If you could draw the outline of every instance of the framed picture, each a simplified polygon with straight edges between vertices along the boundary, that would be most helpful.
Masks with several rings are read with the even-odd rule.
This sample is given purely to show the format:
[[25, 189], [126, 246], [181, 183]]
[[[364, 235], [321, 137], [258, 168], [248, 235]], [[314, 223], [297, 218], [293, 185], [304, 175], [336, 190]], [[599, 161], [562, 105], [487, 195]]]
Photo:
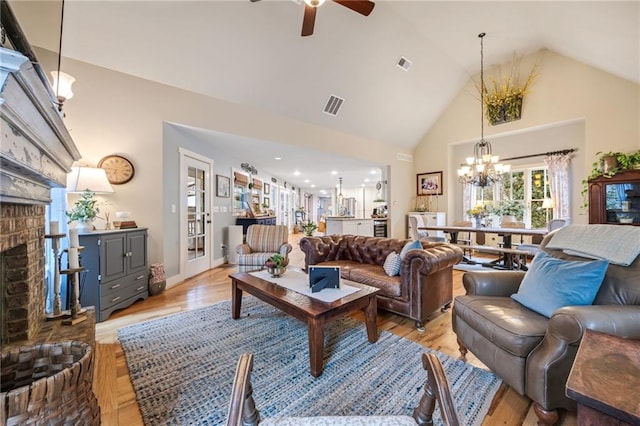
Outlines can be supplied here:
[[264, 183], [263, 188], [263, 193], [266, 195], [270, 194], [270, 184], [266, 183]]
[[216, 196], [226, 198], [230, 197], [230, 178], [225, 176], [220, 175], [216, 175]]
[[443, 171], [433, 172], [417, 174], [417, 195], [443, 195]]
[[268, 209], [270, 206], [270, 199], [266, 197], [263, 200], [263, 207]]

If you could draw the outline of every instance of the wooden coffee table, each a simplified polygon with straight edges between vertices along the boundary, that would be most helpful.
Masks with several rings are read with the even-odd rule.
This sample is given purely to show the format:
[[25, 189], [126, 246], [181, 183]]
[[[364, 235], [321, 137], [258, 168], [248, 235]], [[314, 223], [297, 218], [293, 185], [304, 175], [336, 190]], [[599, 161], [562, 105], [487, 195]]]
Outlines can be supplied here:
[[241, 310], [242, 292], [244, 291], [296, 318], [307, 323], [308, 330], [310, 365], [310, 372], [315, 377], [321, 376], [323, 369], [324, 341], [324, 332], [325, 324], [335, 319], [356, 311], [360, 309], [364, 311], [368, 341], [374, 343], [378, 341], [377, 324], [377, 313], [376, 294], [380, 289], [349, 281], [345, 283], [361, 290], [330, 303], [320, 301], [244, 272], [229, 275], [232, 281], [232, 319], [239, 319]]

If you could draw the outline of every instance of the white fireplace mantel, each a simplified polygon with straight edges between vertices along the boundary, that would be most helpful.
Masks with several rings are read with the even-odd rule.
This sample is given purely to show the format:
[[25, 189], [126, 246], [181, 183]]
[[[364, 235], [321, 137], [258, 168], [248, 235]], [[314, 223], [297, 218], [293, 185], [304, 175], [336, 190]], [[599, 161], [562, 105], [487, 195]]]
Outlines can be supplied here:
[[81, 157], [63, 121], [62, 116], [52, 98], [50, 90], [45, 86], [27, 57], [14, 50], [0, 48], [0, 202], [31, 204], [50, 204], [50, 188], [55, 187], [64, 187], [66, 183], [66, 175], [71, 169], [72, 163]]

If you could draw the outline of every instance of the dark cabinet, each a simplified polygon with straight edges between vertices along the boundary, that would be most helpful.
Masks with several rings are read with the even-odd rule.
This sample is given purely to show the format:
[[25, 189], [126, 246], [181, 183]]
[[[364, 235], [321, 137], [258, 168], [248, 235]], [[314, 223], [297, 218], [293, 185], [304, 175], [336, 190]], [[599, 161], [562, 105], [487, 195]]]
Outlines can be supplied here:
[[589, 217], [589, 224], [628, 224], [640, 226], [640, 170], [629, 170], [617, 174], [609, 178], [605, 177], [598, 177], [588, 181]]
[[270, 216], [268, 217], [244, 218], [240, 217], [236, 218], [236, 225], [242, 225], [243, 229], [243, 234], [247, 234], [247, 229], [250, 225], [254, 224], [267, 225], [276, 225], [276, 216]]
[[80, 245], [84, 247], [81, 253], [82, 265], [85, 269], [86, 274], [81, 287], [80, 295], [81, 305], [86, 306], [92, 305], [96, 307], [96, 322], [105, 321], [115, 311], [129, 306], [139, 299], [147, 299], [148, 293], [147, 230], [138, 228], [130, 230], [119, 230], [87, 233], [79, 235]]

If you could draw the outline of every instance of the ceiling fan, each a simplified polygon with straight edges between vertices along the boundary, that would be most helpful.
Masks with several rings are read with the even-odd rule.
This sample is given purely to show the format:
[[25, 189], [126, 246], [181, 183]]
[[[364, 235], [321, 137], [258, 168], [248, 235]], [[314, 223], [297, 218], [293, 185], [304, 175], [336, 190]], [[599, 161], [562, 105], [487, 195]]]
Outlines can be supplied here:
[[[313, 34], [316, 12], [317, 8], [323, 4], [326, 0], [303, 0], [305, 5], [304, 17], [303, 20], [301, 36], [309, 36]], [[375, 4], [374, 2], [367, 0], [332, 0], [335, 2], [365, 16], [369, 16], [374, 8]], [[260, 0], [249, 0], [252, 2], [256, 2]]]

